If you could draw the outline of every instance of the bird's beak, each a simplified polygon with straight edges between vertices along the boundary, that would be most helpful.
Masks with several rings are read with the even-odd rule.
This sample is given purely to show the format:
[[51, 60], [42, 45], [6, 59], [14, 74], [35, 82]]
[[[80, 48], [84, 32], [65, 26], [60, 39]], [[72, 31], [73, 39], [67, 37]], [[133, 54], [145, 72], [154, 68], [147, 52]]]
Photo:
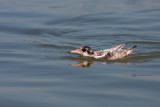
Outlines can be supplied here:
[[75, 50], [70, 51], [70, 53], [81, 54], [81, 52], [77, 49]]

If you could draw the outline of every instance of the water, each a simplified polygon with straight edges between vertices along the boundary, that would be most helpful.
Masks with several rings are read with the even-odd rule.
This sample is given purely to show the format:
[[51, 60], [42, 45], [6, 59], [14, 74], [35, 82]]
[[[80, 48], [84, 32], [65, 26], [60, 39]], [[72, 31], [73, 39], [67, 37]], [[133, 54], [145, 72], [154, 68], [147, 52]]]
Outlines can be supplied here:
[[[159, 107], [160, 105], [160, 51], [160, 0], [100, 0], [25, 0], [1, 0], [0, 3], [0, 107], [98, 107], [125, 107]], [[103, 61], [91, 59], [68, 53], [68, 51], [72, 50], [80, 46], [86, 45], [90, 46], [95, 50], [108, 48], [125, 42], [129, 42], [128, 48], [134, 45], [138, 46], [134, 53], [122, 60], [108, 61]]]

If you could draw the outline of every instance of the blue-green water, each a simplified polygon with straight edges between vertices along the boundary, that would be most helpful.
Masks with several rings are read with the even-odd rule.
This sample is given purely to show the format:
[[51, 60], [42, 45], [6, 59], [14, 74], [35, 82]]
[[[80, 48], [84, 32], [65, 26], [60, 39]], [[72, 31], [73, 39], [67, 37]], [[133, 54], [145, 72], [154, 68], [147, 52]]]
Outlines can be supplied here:
[[[1, 0], [0, 3], [0, 107], [159, 107], [160, 105], [160, 23], [160, 0], [24, 0]], [[67, 52], [85, 44], [86, 45], [90, 46], [95, 50], [108, 48], [125, 42], [129, 42], [128, 48], [134, 45], [138, 46], [134, 53], [122, 60], [108, 61], [103, 61], [85, 58]], [[75, 65], [78, 65], [82, 67], [76, 67]]]

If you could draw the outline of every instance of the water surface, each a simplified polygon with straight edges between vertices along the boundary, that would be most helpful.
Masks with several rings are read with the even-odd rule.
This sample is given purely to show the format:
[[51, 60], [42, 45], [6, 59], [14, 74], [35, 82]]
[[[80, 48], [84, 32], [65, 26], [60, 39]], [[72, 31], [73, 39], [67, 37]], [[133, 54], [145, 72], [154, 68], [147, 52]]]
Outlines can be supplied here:
[[[160, 74], [159, 70], [160, 68], [160, 1], [158, 0], [107, 0], [35, 0], [29, 0], [25, 1], [21, 0], [1, 0], [0, 3], [0, 106], [5, 107], [89, 107], [118, 107], [160, 107]], [[91, 46], [94, 50], [110, 48], [111, 47], [125, 42], [129, 43], [127, 47], [138, 45], [137, 49], [130, 55], [122, 60], [108, 61], [95, 60], [68, 53], [68, 51], [72, 50], [80, 46], [85, 45]]]

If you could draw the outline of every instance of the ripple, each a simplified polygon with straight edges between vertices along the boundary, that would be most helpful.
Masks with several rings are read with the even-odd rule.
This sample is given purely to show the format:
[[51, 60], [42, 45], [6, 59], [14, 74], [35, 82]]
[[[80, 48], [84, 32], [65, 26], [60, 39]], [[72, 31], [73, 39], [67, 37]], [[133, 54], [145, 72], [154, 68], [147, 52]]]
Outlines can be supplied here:
[[40, 44], [37, 46], [45, 48], [50, 48], [63, 49], [73, 49], [75, 47], [69, 46], [62, 46], [51, 44]]
[[151, 44], [156, 45], [160, 45], [160, 42], [158, 41], [134, 41], [131, 43], [142, 44], [150, 44], [153, 45]]

